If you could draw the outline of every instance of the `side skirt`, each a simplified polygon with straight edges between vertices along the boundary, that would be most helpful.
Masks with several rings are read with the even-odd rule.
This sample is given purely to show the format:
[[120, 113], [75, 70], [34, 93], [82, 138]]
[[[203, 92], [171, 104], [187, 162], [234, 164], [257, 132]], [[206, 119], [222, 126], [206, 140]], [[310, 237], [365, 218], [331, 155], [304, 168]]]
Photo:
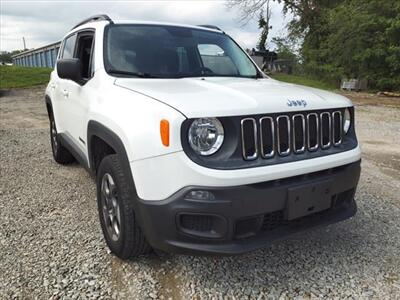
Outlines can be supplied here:
[[67, 134], [63, 133], [58, 133], [58, 137], [62, 145], [70, 151], [70, 152], [74, 157], [90, 174], [90, 175], [94, 175], [93, 174], [89, 166], [88, 160], [87, 159], [84, 153], [73, 141]]

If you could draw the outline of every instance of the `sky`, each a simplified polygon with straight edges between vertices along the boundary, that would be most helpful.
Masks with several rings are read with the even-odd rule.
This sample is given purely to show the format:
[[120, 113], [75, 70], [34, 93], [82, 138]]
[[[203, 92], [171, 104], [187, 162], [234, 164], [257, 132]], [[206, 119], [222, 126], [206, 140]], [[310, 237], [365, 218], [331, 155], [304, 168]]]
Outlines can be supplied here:
[[[0, 0], [0, 51], [10, 51], [23, 48], [22, 38], [25, 37], [27, 49], [36, 48], [58, 41], [75, 25], [89, 16], [97, 14], [108, 14], [112, 19], [131, 20], [160, 21], [195, 25], [202, 24], [210, 24], [218, 26], [232, 37], [245, 48], [252, 48], [256, 45], [260, 31], [257, 25], [257, 20], [252, 20], [245, 24], [240, 21], [240, 11], [236, 8], [229, 9], [224, 1], [208, 1], [204, 0], [190, 1], [155, 1], [151, 0], [143, 1], [76, 1], [72, 0], [66, 1], [18, 1]], [[282, 15], [282, 5], [276, 2], [271, 2], [272, 14], [271, 22], [272, 28], [268, 40], [275, 36], [284, 36], [286, 32], [285, 26], [290, 17]], [[270, 42], [269, 46], [273, 49], [274, 45]]]

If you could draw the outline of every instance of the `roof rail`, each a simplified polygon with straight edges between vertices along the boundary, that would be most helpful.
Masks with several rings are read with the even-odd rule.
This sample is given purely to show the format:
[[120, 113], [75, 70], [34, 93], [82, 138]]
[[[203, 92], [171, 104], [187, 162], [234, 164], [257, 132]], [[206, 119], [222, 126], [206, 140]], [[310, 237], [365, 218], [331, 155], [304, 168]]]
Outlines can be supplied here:
[[216, 30], [222, 31], [220, 28], [214, 25], [198, 25], [199, 27], [203, 27]]
[[103, 14], [99, 14], [101, 15], [95, 15], [86, 19], [79, 23], [70, 30], [72, 30], [80, 26], [90, 22], [101, 21], [106, 20], [104, 21], [108, 21], [112, 24], [113, 22], [111, 18], [107, 15]]

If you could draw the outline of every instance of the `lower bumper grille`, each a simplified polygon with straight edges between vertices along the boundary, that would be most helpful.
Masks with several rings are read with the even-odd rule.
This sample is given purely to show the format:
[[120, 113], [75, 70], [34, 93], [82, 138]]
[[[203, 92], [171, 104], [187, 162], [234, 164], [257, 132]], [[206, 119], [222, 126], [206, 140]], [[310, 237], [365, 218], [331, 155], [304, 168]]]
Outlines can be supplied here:
[[284, 210], [275, 211], [260, 216], [256, 216], [237, 221], [235, 228], [235, 239], [241, 239], [253, 236], [259, 233], [270, 231], [281, 227], [290, 226], [300, 226], [304, 223], [319, 218], [323, 218], [328, 214], [333, 212], [337, 209], [349, 204], [353, 199], [355, 191], [355, 188], [350, 189], [332, 196], [331, 208], [296, 219], [288, 221], [285, 217]]

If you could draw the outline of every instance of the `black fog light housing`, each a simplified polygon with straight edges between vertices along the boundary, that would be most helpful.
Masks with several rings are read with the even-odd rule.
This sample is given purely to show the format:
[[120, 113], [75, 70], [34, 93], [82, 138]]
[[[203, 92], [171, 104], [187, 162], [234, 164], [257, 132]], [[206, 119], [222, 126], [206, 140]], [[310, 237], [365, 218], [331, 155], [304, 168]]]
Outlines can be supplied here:
[[209, 191], [205, 190], [193, 190], [189, 192], [188, 192], [185, 197], [185, 200], [190, 200], [207, 201], [211, 201], [215, 199], [215, 198], [214, 194]]
[[227, 234], [228, 228], [228, 224], [225, 218], [222, 216], [214, 214], [193, 213], [187, 212], [182, 212], [177, 214], [177, 222], [178, 228], [182, 233], [196, 237], [203, 238], [215, 239], [219, 239], [224, 238]]

